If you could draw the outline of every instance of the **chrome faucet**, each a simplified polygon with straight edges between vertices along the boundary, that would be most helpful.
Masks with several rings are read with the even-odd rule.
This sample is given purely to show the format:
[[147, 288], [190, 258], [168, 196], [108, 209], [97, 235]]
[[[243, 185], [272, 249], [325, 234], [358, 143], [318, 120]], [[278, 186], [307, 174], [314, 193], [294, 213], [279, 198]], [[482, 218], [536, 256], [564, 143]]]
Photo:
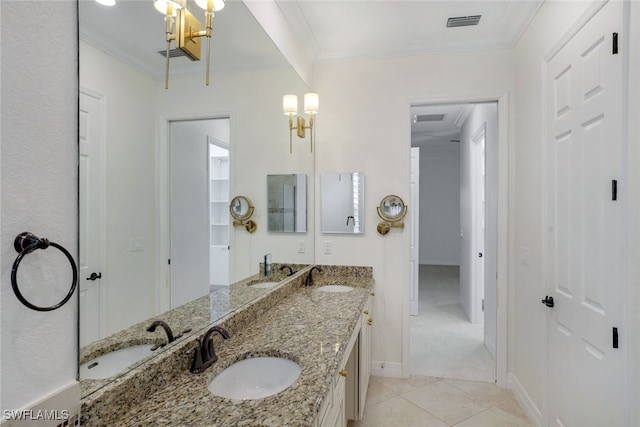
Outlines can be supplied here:
[[267, 277], [271, 274], [272, 266], [271, 258], [271, 254], [269, 253], [265, 255], [264, 256], [264, 276]]
[[280, 267], [280, 271], [287, 269], [289, 270], [289, 272], [288, 276], [292, 276], [295, 272], [292, 268], [291, 266], [287, 265], [283, 265]]
[[194, 356], [190, 370], [193, 373], [201, 373], [219, 359], [215, 353], [213, 343], [213, 334], [218, 333], [225, 339], [230, 338], [230, 334], [224, 328], [217, 326], [213, 326], [205, 333], [201, 341], [200, 339], [196, 339], [197, 346], [194, 349]]
[[171, 329], [167, 323], [161, 320], [155, 320], [147, 329], [148, 332], [155, 332], [156, 329], [159, 325], [163, 328], [166, 333], [167, 337], [169, 343], [173, 342], [175, 338]]
[[307, 276], [305, 280], [305, 286], [313, 286], [313, 271], [316, 270], [321, 273], [324, 271], [319, 266], [315, 265], [309, 270], [309, 271]]

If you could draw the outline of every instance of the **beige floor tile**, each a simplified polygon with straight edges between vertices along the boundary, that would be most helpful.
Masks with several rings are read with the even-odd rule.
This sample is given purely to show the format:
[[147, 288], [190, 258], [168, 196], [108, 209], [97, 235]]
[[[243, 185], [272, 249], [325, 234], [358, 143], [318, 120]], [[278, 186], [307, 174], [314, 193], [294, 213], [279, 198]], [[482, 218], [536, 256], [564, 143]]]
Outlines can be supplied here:
[[417, 406], [450, 425], [457, 423], [473, 416], [489, 408], [490, 405], [478, 402], [463, 391], [443, 381], [438, 381], [427, 385], [402, 395], [402, 397], [413, 403]]
[[358, 427], [449, 427], [445, 423], [400, 397], [395, 397], [366, 407], [364, 416], [362, 420], [355, 425]]
[[508, 413], [498, 408], [492, 407], [455, 425], [455, 427], [494, 427], [498, 426], [503, 427], [530, 427], [531, 425], [529, 422], [517, 417], [515, 417]]
[[380, 383], [373, 378], [371, 378], [368, 386], [365, 404], [365, 408], [370, 405], [374, 404], [393, 398], [398, 395]]
[[442, 379], [439, 378], [426, 376], [412, 376], [406, 379], [383, 377], [372, 377], [379, 383], [385, 387], [400, 395], [438, 381]]
[[528, 420], [528, 418], [517, 401], [511, 390], [499, 387], [491, 383], [487, 383], [458, 380], [451, 380], [447, 379], [446, 382], [465, 392], [476, 401], [486, 405], [496, 407], [506, 412], [523, 420]]

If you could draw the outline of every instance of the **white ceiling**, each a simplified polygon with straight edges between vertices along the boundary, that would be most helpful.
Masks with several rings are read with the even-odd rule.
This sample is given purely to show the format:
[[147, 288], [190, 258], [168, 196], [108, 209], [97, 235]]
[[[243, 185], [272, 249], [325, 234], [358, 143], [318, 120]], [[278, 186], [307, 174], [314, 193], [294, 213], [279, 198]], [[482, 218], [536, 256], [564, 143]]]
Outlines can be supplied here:
[[[274, 1], [314, 62], [345, 61], [444, 52], [455, 52], [513, 47], [542, 4], [543, 0], [449, 0], [445, 1], [415, 0], [254, 0], [260, 1]], [[94, 0], [80, 0], [80, 37], [160, 80], [164, 77], [164, 57], [157, 52], [166, 48], [164, 17], [153, 8], [153, 0], [117, 0], [115, 8], [98, 5]], [[243, 3], [253, 0], [227, 0], [225, 8], [215, 14], [212, 41], [212, 73], [283, 67], [288, 66], [287, 61]], [[446, 142], [450, 139], [457, 139], [461, 124], [459, 117], [469, 108], [462, 106], [441, 105], [412, 108], [411, 114], [446, 114], [444, 122], [434, 123], [412, 124], [412, 140], [417, 144]], [[183, 57], [171, 59], [170, 76], [198, 73], [204, 77], [204, 60], [195, 63]], [[449, 17], [482, 15], [478, 26], [447, 28], [446, 23]], [[204, 22], [203, 11], [189, 0], [186, 7]]]
[[[523, 31], [535, 15], [543, 0], [503, 0], [499, 1], [469, 0], [449, 0], [445, 1], [417, 0], [410, 1], [400, 0], [275, 0], [294, 31], [303, 42], [316, 62], [341, 61], [363, 58], [374, 58], [418, 54], [513, 47]], [[478, 26], [450, 28], [445, 27], [449, 17], [482, 15]]]

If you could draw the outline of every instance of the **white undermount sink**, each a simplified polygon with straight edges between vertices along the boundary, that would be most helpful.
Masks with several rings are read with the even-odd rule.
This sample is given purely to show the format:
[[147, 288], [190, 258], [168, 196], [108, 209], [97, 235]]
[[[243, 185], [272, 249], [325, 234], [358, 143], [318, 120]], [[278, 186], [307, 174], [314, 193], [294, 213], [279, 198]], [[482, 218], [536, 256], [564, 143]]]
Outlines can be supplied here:
[[353, 290], [354, 288], [350, 286], [344, 285], [325, 285], [327, 286], [322, 286], [316, 289], [319, 291], [324, 292], [348, 292]]
[[208, 388], [211, 393], [217, 396], [233, 399], [246, 400], [259, 399], [276, 394], [284, 390], [294, 383], [301, 373], [301, 367], [295, 362], [289, 359], [278, 357], [255, 357], [241, 360], [225, 369], [209, 383]]
[[154, 344], [143, 344], [139, 345], [135, 345], [106, 353], [80, 365], [80, 379], [102, 379], [111, 377], [148, 356], [152, 354], [151, 348], [155, 346]]
[[248, 285], [252, 288], [256, 288], [265, 289], [273, 288], [281, 282], [268, 281], [264, 281], [266, 282], [259, 282]]

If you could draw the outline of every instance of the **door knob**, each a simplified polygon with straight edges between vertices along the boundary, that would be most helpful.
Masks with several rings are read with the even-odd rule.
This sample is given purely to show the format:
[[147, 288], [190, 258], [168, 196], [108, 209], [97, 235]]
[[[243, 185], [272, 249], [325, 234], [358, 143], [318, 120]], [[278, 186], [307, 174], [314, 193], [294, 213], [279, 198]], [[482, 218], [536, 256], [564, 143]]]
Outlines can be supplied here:
[[554, 307], [554, 300], [552, 296], [546, 296], [541, 302], [548, 307]]
[[102, 276], [100, 271], [100, 273], [93, 272], [90, 276], [85, 279], [88, 280], [94, 281], [101, 278]]

